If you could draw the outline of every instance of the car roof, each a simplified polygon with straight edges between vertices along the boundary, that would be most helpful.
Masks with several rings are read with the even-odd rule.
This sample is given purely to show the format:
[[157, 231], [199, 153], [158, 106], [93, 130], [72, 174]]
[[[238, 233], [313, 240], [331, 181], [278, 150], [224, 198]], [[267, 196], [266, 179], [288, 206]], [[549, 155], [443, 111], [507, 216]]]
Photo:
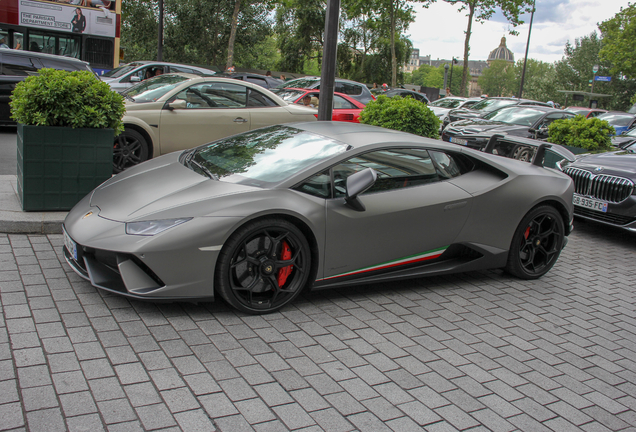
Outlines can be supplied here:
[[212, 72], [217, 73], [210, 67], [200, 66], [187, 64], [177, 63], [158, 61], [145, 61], [136, 61], [125, 64], [121, 64], [120, 66], [131, 65], [138, 65], [137, 67], [147, 66], [147, 65], [170, 66], [180, 66], [195, 69], [204, 70], [208, 70]]
[[0, 48], [0, 53], [4, 53], [21, 56], [35, 57], [42, 58], [48, 58], [52, 60], [61, 61], [71, 62], [88, 65], [89, 63], [85, 61], [72, 57], [58, 55], [33, 51], [12, 49], [8, 48]]

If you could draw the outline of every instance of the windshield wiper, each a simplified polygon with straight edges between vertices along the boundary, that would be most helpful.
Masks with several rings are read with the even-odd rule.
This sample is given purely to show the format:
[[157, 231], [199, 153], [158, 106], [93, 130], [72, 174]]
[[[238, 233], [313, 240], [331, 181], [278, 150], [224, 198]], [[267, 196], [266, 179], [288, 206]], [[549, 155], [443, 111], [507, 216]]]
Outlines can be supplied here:
[[129, 101], [135, 102], [134, 98], [127, 94], [124, 94], [124, 96], [125, 98], [131, 100]]
[[202, 172], [210, 178], [215, 180], [219, 180], [218, 176], [214, 174], [207, 168], [202, 164], [194, 160], [194, 156], [196, 153], [196, 151], [191, 152], [186, 158], [185, 162], [189, 165], [191, 166], [193, 165], [200, 169]]

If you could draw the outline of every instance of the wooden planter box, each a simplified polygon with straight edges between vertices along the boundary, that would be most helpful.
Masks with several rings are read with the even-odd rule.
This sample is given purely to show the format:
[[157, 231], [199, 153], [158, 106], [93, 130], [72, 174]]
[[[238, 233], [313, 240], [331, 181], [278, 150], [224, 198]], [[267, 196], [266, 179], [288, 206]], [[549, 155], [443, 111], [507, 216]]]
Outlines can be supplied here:
[[91, 129], [87, 128], [77, 129], [62, 127], [17, 125], [17, 182], [18, 194], [23, 211], [67, 211], [97, 186], [112, 176], [113, 166], [113, 153], [114, 133], [113, 129]]

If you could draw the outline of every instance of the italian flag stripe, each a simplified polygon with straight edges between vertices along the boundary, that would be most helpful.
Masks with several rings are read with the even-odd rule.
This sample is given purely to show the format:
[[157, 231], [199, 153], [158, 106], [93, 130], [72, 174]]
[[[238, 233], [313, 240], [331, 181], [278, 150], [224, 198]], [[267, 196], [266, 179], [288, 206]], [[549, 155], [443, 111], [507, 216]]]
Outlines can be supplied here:
[[374, 266], [364, 268], [353, 271], [340, 274], [321, 279], [322, 280], [327, 280], [341, 277], [354, 275], [374, 271], [405, 265], [437, 258], [442, 255], [448, 246], [436, 249], [427, 252], [406, 257], [396, 260], [387, 262]]

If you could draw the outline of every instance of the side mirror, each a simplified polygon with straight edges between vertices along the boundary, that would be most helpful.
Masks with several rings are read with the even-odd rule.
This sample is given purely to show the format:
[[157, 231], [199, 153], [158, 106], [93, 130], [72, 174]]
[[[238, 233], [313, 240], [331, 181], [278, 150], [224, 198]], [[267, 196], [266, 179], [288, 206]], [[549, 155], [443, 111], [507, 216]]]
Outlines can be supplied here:
[[359, 200], [358, 196], [373, 186], [377, 178], [377, 172], [371, 168], [367, 168], [352, 175], [347, 178], [347, 192], [345, 198], [346, 203], [355, 210], [360, 211], [365, 211], [366, 209], [362, 202]]
[[130, 82], [136, 83], [141, 82], [141, 78], [139, 76], [135, 75], [134, 75], [130, 77]]
[[180, 109], [184, 109], [188, 106], [186, 101], [187, 100], [177, 99], [172, 102], [166, 104], [165, 108], [169, 110]]

